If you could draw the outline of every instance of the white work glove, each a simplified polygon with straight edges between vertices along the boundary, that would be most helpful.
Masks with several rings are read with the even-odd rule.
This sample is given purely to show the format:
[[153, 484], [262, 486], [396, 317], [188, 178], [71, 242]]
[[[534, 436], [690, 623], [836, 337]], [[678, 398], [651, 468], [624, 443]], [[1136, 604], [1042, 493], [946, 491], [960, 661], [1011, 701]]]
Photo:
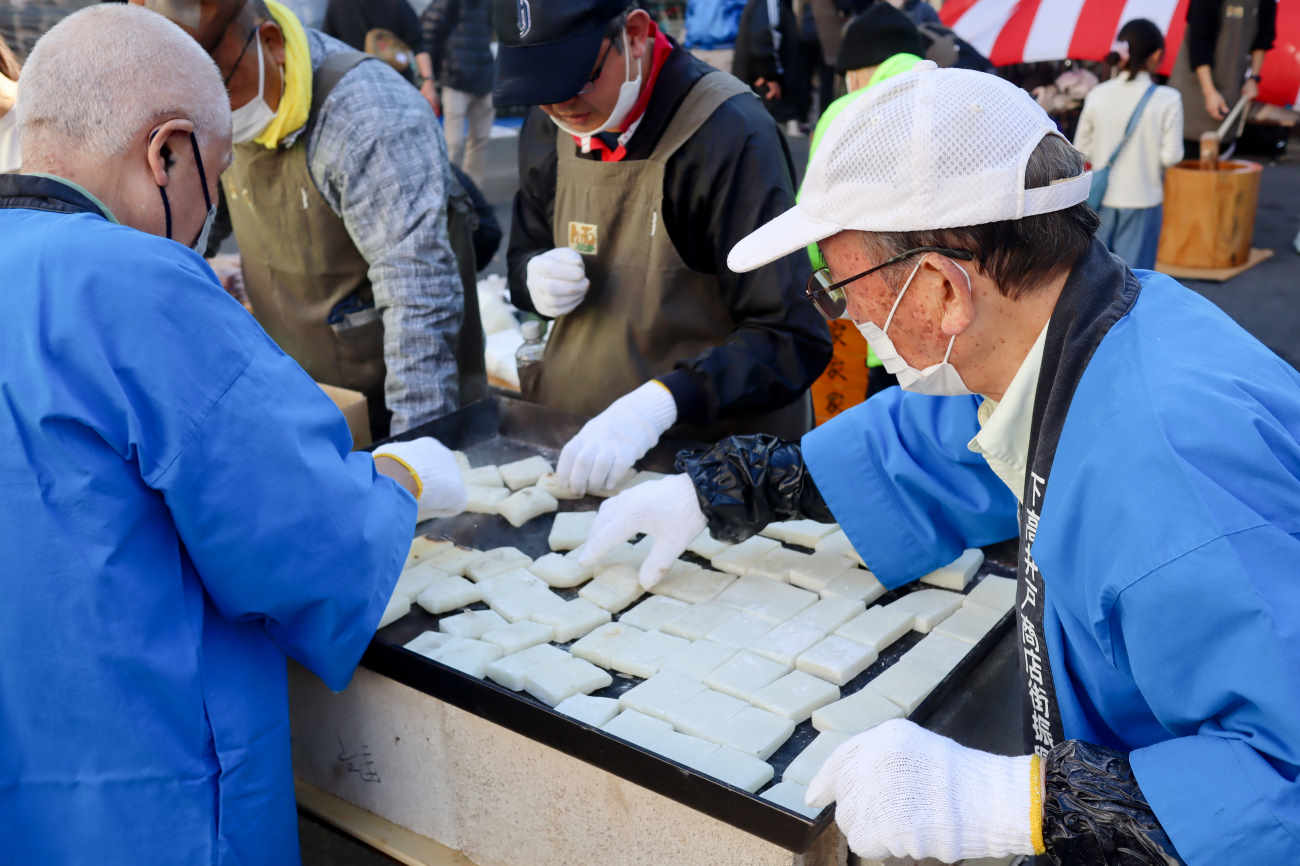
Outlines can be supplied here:
[[606, 490], [616, 486], [639, 458], [655, 445], [664, 432], [677, 420], [677, 406], [671, 393], [658, 381], [652, 380], [616, 400], [605, 410], [584, 425], [578, 434], [566, 444], [561, 453], [556, 472], [558, 478], [580, 496], [590, 490]]
[[418, 503], [417, 522], [436, 517], [449, 517], [461, 513], [468, 504], [468, 495], [459, 466], [452, 452], [432, 437], [423, 437], [413, 440], [389, 443], [381, 446], [373, 453], [373, 457], [389, 457], [404, 466], [413, 477], [417, 490], [416, 498]]
[[1042, 781], [1034, 756], [1006, 757], [969, 749], [902, 719], [893, 719], [840, 744], [807, 787], [806, 803], [816, 809], [836, 801], [836, 820], [853, 851], [866, 860], [890, 857], [933, 858], [949, 863], [967, 859], [1035, 854], [1035, 840], [1041, 853]]
[[639, 581], [642, 587], [650, 589], [661, 580], [667, 570], [697, 535], [705, 529], [707, 521], [700, 508], [695, 488], [688, 474], [680, 474], [637, 485], [603, 503], [593, 524], [586, 542], [575, 554], [581, 565], [595, 565], [613, 547], [639, 533], [644, 533], [653, 539], [652, 549], [640, 568]]
[[526, 284], [535, 308], [541, 315], [552, 318], [567, 314], [577, 307], [585, 297], [589, 288], [589, 282], [585, 275], [585, 267], [581, 254], [571, 248], [556, 248], [532, 257], [526, 264]]

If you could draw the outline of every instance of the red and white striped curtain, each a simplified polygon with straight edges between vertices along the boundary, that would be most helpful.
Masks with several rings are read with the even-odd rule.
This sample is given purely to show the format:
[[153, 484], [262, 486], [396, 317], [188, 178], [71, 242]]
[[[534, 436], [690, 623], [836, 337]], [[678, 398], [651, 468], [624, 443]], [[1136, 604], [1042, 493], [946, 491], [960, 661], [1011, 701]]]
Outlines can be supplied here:
[[[1168, 75], [1184, 36], [1188, 0], [946, 0], [940, 11], [941, 20], [997, 65], [1060, 59], [1102, 60], [1111, 49], [1120, 26], [1134, 18], [1148, 18], [1165, 32], [1168, 49], [1160, 71]], [[1262, 70], [1261, 100], [1285, 106], [1300, 102], [1300, 1], [1282, 0], [1278, 4], [1277, 38]]]

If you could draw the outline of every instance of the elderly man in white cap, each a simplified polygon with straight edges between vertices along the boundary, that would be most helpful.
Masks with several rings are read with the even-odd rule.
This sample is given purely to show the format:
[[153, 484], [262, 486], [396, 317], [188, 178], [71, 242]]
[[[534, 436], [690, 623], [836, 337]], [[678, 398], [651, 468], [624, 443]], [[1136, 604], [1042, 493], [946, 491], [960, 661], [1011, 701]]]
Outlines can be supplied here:
[[[641, 578], [651, 586], [699, 530], [737, 541], [771, 521], [803, 517], [838, 523], [885, 587], [896, 589], [956, 557], [961, 550], [1020, 534], [1016, 624], [1024, 675], [1024, 753], [1012, 758], [975, 751], [898, 718], [857, 734], [833, 753], [806, 790], [811, 806], [836, 802], [837, 821], [859, 855], [957, 859], [1037, 853], [1067, 863], [1300, 862], [1300, 588], [1300, 375], [1206, 301], [1160, 273], [1130, 270], [1093, 237], [1098, 219], [1085, 205], [1090, 179], [1082, 160], [1028, 96], [995, 76], [923, 65], [872, 90], [835, 119], [812, 162], [799, 204], [734, 247], [731, 267], [753, 269], [807, 243], [819, 244], [829, 267], [810, 282], [807, 295], [826, 315], [851, 317], [901, 383], [792, 443], [742, 436], [677, 460], [682, 474], [642, 485], [604, 503], [583, 555], [589, 561], [637, 530], [656, 541]], [[1223, 361], [1211, 370], [1198, 363], [1209, 344]]]

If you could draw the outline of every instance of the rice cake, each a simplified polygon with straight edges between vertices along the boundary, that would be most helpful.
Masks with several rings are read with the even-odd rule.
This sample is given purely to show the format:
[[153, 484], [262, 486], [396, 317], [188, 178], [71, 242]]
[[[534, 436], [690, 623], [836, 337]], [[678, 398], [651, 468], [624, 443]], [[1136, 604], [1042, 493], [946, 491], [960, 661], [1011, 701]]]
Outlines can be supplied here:
[[620, 621], [645, 630], [657, 630], [668, 621], [678, 617], [689, 607], [682, 602], [662, 596], [655, 595], [647, 598], [620, 616]]
[[529, 571], [543, 580], [553, 588], [574, 588], [592, 578], [592, 570], [587, 566], [580, 564], [576, 557], [555, 553], [548, 553], [539, 558], [529, 567]]
[[849, 739], [849, 734], [835, 731], [819, 732], [815, 739], [789, 763], [782, 775], [782, 780], [805, 786], [809, 785], [830, 755], [838, 746]]
[[971, 644], [951, 636], [936, 632], [932, 632], [924, 637], [912, 648], [905, 653], [903, 657], [912, 656], [930, 663], [934, 666], [935, 670], [945, 676], [958, 665], [970, 650]]
[[668, 721], [677, 729], [693, 736], [702, 736], [702, 732], [721, 721], [732, 717], [749, 707], [748, 703], [738, 698], [710, 689], [705, 690], [693, 696], [691, 701], [673, 708], [669, 713]]
[[559, 500], [573, 500], [582, 498], [582, 495], [573, 490], [566, 481], [562, 480], [553, 472], [548, 472], [539, 477], [536, 482], [536, 486]]
[[805, 519], [788, 521], [776, 522], [770, 524], [760, 531], [761, 535], [791, 544], [811, 549], [815, 547], [817, 541], [834, 532], [839, 528], [835, 523], [822, 523]]
[[802, 671], [793, 671], [761, 689], [752, 696], [751, 703], [760, 708], [787, 718], [797, 725], [808, 719], [816, 709], [839, 700], [841, 689], [823, 680]]
[[690, 552], [705, 559], [712, 559], [734, 545], [732, 543], [718, 540], [712, 537], [707, 529], [698, 534], [685, 548]]
[[673, 712], [688, 703], [695, 696], [704, 691], [706, 687], [698, 681], [681, 674], [670, 672], [660, 672], [645, 680], [621, 695], [619, 701], [622, 708], [635, 710], [670, 723]]
[[747, 701], [763, 687], [775, 681], [791, 671], [791, 666], [777, 662], [748, 651], [741, 651], [714, 670], [704, 681], [707, 686], [722, 693]]
[[745, 611], [774, 625], [790, 619], [819, 600], [816, 594], [788, 585], [757, 577], [742, 577], [724, 590], [718, 597], [717, 602]]
[[678, 652], [689, 644], [685, 639], [665, 634], [658, 631], [645, 631], [616, 646], [615, 650], [610, 659], [610, 667], [626, 674], [646, 679], [658, 673], [664, 658]]
[[438, 577], [416, 597], [416, 603], [430, 614], [441, 614], [451, 610], [464, 607], [481, 600], [482, 593], [478, 585], [458, 576]]
[[747, 576], [758, 577], [784, 583], [788, 582], [791, 571], [802, 567], [809, 556], [783, 547], [779, 547], [766, 554], [755, 559], [749, 569]]
[[601, 727], [604, 731], [653, 752], [659, 741], [667, 734], [672, 733], [672, 727], [664, 721], [633, 710], [625, 709]]
[[478, 610], [442, 618], [438, 623], [439, 631], [458, 637], [471, 638], [477, 638], [488, 631], [503, 626], [507, 624], [506, 620], [496, 613], [490, 610]]
[[617, 613], [625, 609], [644, 594], [644, 590], [639, 586], [636, 569], [627, 565], [617, 565], [599, 570], [595, 577], [579, 590], [579, 596], [612, 613]]
[[508, 488], [517, 491], [535, 485], [540, 477], [553, 471], [553, 466], [544, 458], [536, 455], [525, 459], [498, 466], [501, 479]]
[[486, 604], [492, 605], [494, 600], [505, 595], [514, 593], [522, 589], [530, 587], [537, 589], [546, 588], [542, 580], [525, 569], [515, 568], [494, 575], [479, 582], [478, 586]]
[[870, 607], [863, 613], [839, 627], [835, 633], [872, 648], [878, 653], [912, 629], [916, 615], [910, 610], [890, 605]]
[[554, 641], [558, 643], [567, 643], [583, 636], [600, 626], [610, 622], [611, 616], [609, 612], [580, 598], [571, 600], [533, 612], [530, 616], [531, 620], [554, 627]]
[[556, 664], [562, 663], [570, 656], [562, 650], [548, 644], [539, 644], [518, 652], [503, 656], [490, 663], [485, 670], [486, 676], [501, 685], [515, 691], [521, 691], [525, 687], [527, 675], [537, 666], [545, 663]]
[[703, 639], [713, 630], [726, 621], [741, 615], [741, 612], [732, 607], [714, 602], [708, 602], [692, 605], [677, 618], [664, 624], [660, 630], [670, 634], [693, 640]]
[[584, 511], [582, 512], [561, 512], [556, 514], [548, 539], [548, 545], [552, 551], [566, 551], [576, 549], [584, 543], [597, 516], [596, 511]]
[[489, 602], [491, 608], [510, 623], [515, 623], [527, 620], [542, 621], [539, 617], [549, 614], [556, 616], [565, 602], [542, 585], [534, 586], [529, 585], [506, 591], [493, 594]]
[[433, 539], [425, 536], [416, 536], [412, 542], [403, 569], [404, 571], [415, 564], [428, 559], [455, 547], [453, 542]]
[[706, 640], [697, 640], [662, 658], [660, 672], [673, 671], [702, 681], [714, 670], [737, 653], [738, 649]]
[[831, 553], [861, 565], [865, 566], [865, 563], [841, 528], [818, 540], [814, 548], [817, 553]]
[[463, 451], [455, 450], [451, 452], [457, 465], [462, 471], [471, 469], [472, 465], [467, 455]]
[[581, 659], [571, 657], [563, 662], [545, 662], [529, 671], [525, 680], [525, 690], [542, 702], [553, 707], [572, 695], [580, 693], [586, 694], [613, 684], [609, 673]]
[[593, 727], [601, 727], [611, 720], [620, 711], [619, 700], [580, 694], [569, 697], [557, 705], [554, 710]]
[[619, 623], [609, 622], [598, 627], [572, 645], [570, 652], [576, 657], [585, 659], [605, 668], [611, 668], [610, 661], [616, 652], [624, 651], [624, 647], [643, 634], [642, 630]]
[[805, 801], [807, 787], [788, 780], [783, 780], [763, 791], [759, 796], [788, 810], [809, 818], [815, 818], [821, 813], [821, 809], [808, 806]]
[[499, 507], [510, 495], [510, 491], [504, 487], [490, 487], [478, 485], [466, 485], [467, 499], [465, 512], [480, 514], [493, 515], [498, 514]]
[[923, 633], [929, 633], [932, 629], [962, 606], [963, 595], [939, 589], [925, 589], [912, 592], [893, 602], [890, 606], [908, 610], [915, 614], [914, 629]]
[[503, 653], [499, 647], [482, 641], [466, 638], [450, 640], [436, 651], [432, 658], [438, 662], [478, 678], [482, 678], [488, 664], [500, 657]]
[[696, 735], [707, 740], [765, 760], [790, 738], [796, 724], [787, 718], [754, 706], [747, 706], [734, 715], [724, 719], [716, 719], [702, 728]]
[[716, 599], [719, 594], [736, 579], [734, 575], [705, 568], [689, 562], [677, 560], [659, 582], [655, 584], [651, 591], [690, 604], [698, 604]]
[[402, 596], [413, 602], [415, 598], [436, 580], [453, 576], [429, 563], [419, 563], [401, 573], [392, 593], [395, 596]]
[[722, 747], [705, 758], [696, 768], [700, 771], [727, 784], [753, 794], [774, 777], [774, 769], [767, 762], [730, 748]]
[[840, 686], [846, 684], [869, 667], [877, 659], [877, 652], [871, 648], [838, 635], [831, 635], [800, 655], [796, 662], [796, 668]]
[[486, 642], [499, 646], [505, 654], [517, 653], [534, 646], [546, 643], [552, 639], [554, 632], [554, 627], [528, 620], [519, 620], [508, 625], [485, 632], [481, 639]]
[[454, 575], [463, 575], [466, 567], [479, 559], [481, 552], [473, 549], [456, 546], [429, 555], [424, 561], [435, 566], [446, 573]]
[[746, 649], [777, 662], [791, 666], [802, 653], [827, 637], [830, 631], [805, 623], [791, 622], [783, 623], [749, 644]]
[[846, 598], [861, 601], [869, 605], [888, 591], [871, 572], [863, 569], [853, 568], [830, 581], [821, 593], [823, 597], [833, 597]]
[[710, 558], [714, 569], [733, 573], [743, 576], [748, 573], [758, 559], [779, 548], [781, 544], [775, 540], [755, 535], [730, 547]]
[[962, 605], [980, 605], [1001, 615], [1014, 608], [1016, 602], [1017, 582], [1013, 579], [994, 576], [985, 576], [965, 598]]
[[744, 611], [736, 611], [734, 615], [724, 620], [707, 634], [706, 638], [711, 641], [740, 649], [748, 647], [759, 641], [773, 629], [772, 623]]
[[966, 605], [934, 628], [932, 634], [944, 634], [972, 645], [976, 644], [995, 627], [1004, 615], [978, 604]]
[[686, 734], [670, 731], [660, 735], [655, 741], [653, 750], [669, 759], [685, 766], [695, 768], [704, 762], [720, 748], [717, 744]]
[[500, 503], [497, 507], [497, 512], [517, 529], [540, 515], [556, 512], [558, 505], [556, 498], [536, 487], [527, 487], [516, 492]]
[[410, 612], [412, 604], [411, 600], [407, 595], [395, 595], [391, 596], [382, 614], [376, 629], [380, 629], [403, 617]]
[[[870, 683], [862, 689], [838, 701], [814, 711], [812, 718], [813, 727], [824, 734], [835, 733], [847, 737], [872, 728], [886, 720], [904, 716], [904, 711], [896, 703], [887, 699], [874, 689]], [[797, 770], [793, 761], [786, 771], [785, 777], [792, 777], [792, 772], [804, 773], [803, 764]], [[808, 774], [809, 782], [817, 769], [813, 769]]]
[[843, 575], [857, 570], [855, 564], [836, 553], [820, 552], [805, 556], [799, 564], [791, 568], [787, 578], [789, 583], [800, 588], [820, 593], [832, 582]]
[[449, 642], [455, 638], [450, 635], [431, 630], [426, 631], [404, 644], [404, 648], [432, 659], [435, 653]]
[[532, 562], [531, 558], [514, 547], [500, 547], [480, 552], [478, 557], [464, 566], [463, 574], [477, 582], [500, 573], [516, 569], [526, 569]]
[[861, 615], [866, 609], [865, 603], [859, 600], [831, 596], [820, 600], [793, 617], [789, 622], [793, 624], [811, 625], [821, 629], [828, 634], [855, 617]]
[[462, 470], [462, 478], [466, 486], [503, 487], [504, 482], [497, 466], [492, 465]]
[[984, 561], [983, 551], [977, 548], [967, 548], [956, 560], [920, 578], [920, 582], [932, 586], [958, 592], [962, 592], [977, 573]]
[[900, 659], [868, 684], [873, 691], [899, 706], [903, 714], [911, 714], [940, 682], [943, 676], [935, 668], [932, 663], [906, 653]]

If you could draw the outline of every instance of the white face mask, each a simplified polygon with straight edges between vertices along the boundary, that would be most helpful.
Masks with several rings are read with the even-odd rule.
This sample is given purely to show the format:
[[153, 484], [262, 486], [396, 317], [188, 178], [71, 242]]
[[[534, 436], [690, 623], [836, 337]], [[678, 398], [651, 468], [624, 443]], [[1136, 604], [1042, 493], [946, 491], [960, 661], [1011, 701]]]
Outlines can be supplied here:
[[232, 141], [236, 144], [246, 143], [254, 140], [259, 136], [275, 116], [275, 112], [264, 99], [264, 59], [260, 35], [256, 40], [258, 68], [258, 92], [256, 97], [248, 103], [232, 111]]
[[625, 30], [623, 34], [625, 67], [625, 81], [621, 84], [615, 106], [606, 120], [596, 129], [586, 132], [578, 131], [567, 126], [552, 116], [553, 122], [562, 130], [580, 139], [585, 150], [592, 136], [607, 129], [621, 125], [639, 98], [641, 88], [643, 63], [639, 62], [637, 76], [631, 79], [630, 54], [629, 41]]
[[[901, 388], [917, 393], [939, 396], [954, 396], [974, 393], [965, 385], [958, 372], [948, 361], [956, 335], [950, 339], [943, 361], [921, 370], [911, 366], [899, 354], [886, 332], [903, 296], [921, 266], [919, 261], [912, 271], [899, 294], [882, 328], [869, 321], [854, 324], [882, 362], [887, 372], [897, 377]], [[969, 275], [963, 267], [962, 272], [968, 282], [968, 292], [972, 292]]]
[[197, 237], [191, 247], [200, 255], [204, 255], [208, 245], [209, 237], [212, 228], [217, 214], [217, 205], [214, 203], [210, 205], [203, 224]]

